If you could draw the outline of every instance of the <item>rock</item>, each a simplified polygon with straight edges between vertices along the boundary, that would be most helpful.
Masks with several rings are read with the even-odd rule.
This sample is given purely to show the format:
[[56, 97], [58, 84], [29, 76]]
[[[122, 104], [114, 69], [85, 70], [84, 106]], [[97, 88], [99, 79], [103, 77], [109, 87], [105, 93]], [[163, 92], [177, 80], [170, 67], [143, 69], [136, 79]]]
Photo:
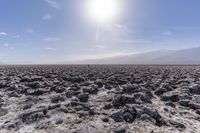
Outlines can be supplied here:
[[140, 116], [140, 120], [153, 123], [153, 124], [156, 123], [154, 118], [153, 118], [147, 114], [143, 114]]
[[108, 110], [112, 108], [112, 105], [110, 104], [105, 104], [103, 108], [103, 109]]
[[190, 101], [188, 100], [183, 100], [179, 101], [179, 103], [181, 106], [188, 107], [190, 106]]
[[61, 106], [60, 104], [56, 104], [54, 105], [50, 105], [48, 106], [48, 110], [52, 110], [58, 108], [62, 107]]
[[59, 119], [57, 120], [56, 120], [55, 124], [58, 125], [62, 124], [63, 123], [63, 119]]
[[194, 96], [194, 100], [196, 103], [200, 103], [200, 96], [196, 96], [198, 95]]
[[128, 103], [134, 103], [135, 101], [135, 99], [130, 97], [127, 97], [123, 95], [117, 95], [113, 98], [112, 103], [112, 105], [116, 108], [118, 108], [127, 104]]
[[122, 128], [120, 129], [115, 130], [115, 133], [126, 133], [126, 129]]
[[116, 112], [112, 114], [111, 117], [115, 122], [123, 122], [124, 120], [124, 119], [121, 112]]
[[8, 97], [20, 97], [18, 93], [15, 91], [10, 92], [12, 93], [8, 93]]
[[93, 83], [95, 84], [99, 87], [97, 88], [102, 88], [103, 87], [103, 83], [102, 80], [97, 80]]
[[46, 93], [47, 91], [46, 90], [42, 88], [37, 88], [39, 89], [33, 89], [35, 90], [32, 89], [28, 90], [27, 94], [33, 96], [40, 96]]
[[200, 115], [200, 109], [199, 109], [194, 112], [199, 115]]
[[159, 114], [157, 110], [153, 110], [146, 108], [144, 108], [144, 113], [148, 114], [148, 115], [154, 119], [155, 119], [155, 125], [156, 125], [160, 127], [160, 126], [167, 125], [167, 122], [165, 121], [164, 120], [160, 114]]
[[105, 117], [104, 116], [101, 120], [104, 122], [109, 122], [109, 119]]
[[198, 84], [194, 84], [190, 86], [189, 89], [190, 93], [195, 94], [200, 94], [200, 85]]
[[67, 90], [65, 93], [66, 97], [68, 98], [72, 98], [74, 96], [79, 95], [77, 94], [81, 93], [73, 90]]
[[65, 91], [65, 88], [63, 87], [52, 87], [50, 91], [55, 91], [57, 93], [61, 93]]
[[89, 97], [88, 93], [82, 93], [77, 96], [81, 103], [82, 102], [87, 102]]
[[43, 112], [43, 110], [41, 111], [34, 111], [21, 114], [19, 117], [22, 121], [23, 123], [30, 124], [34, 122], [40, 121], [42, 118], [46, 117]]
[[74, 83], [80, 83], [85, 81], [85, 78], [80, 76], [79, 77], [75, 77], [71, 78], [71, 82]]
[[97, 94], [98, 90], [98, 88], [96, 87], [87, 86], [89, 87], [84, 87], [83, 90], [83, 92], [86, 92], [90, 94]]
[[129, 93], [128, 94], [136, 92], [134, 91], [139, 88], [139, 85], [135, 84], [128, 84], [120, 86], [122, 87], [122, 91], [125, 93]]
[[129, 123], [131, 123], [135, 120], [137, 116], [137, 112], [135, 108], [134, 107], [130, 107], [126, 106], [123, 108], [123, 114], [122, 115], [125, 121]]
[[161, 100], [164, 101], [178, 102], [179, 100], [179, 96], [177, 95], [163, 95], [165, 96], [161, 96]]
[[134, 95], [135, 103], [139, 104], [142, 103], [153, 103], [151, 101], [151, 97], [145, 94], [145, 93], [140, 92], [135, 94]]
[[7, 87], [8, 83], [6, 80], [1, 80], [0, 83], [0, 88], [2, 88]]
[[192, 109], [196, 109], [194, 110], [199, 109], [200, 109], [200, 104], [192, 102], [190, 102], [190, 108]]
[[109, 84], [105, 84], [104, 87], [105, 89], [110, 90], [112, 89], [112, 86]]
[[168, 91], [166, 90], [168, 89], [164, 88], [161, 87], [157, 89], [154, 93], [154, 94], [158, 96], [162, 95], [166, 92]]
[[166, 104], [164, 105], [169, 106], [173, 108], [176, 108], [176, 105], [175, 104], [171, 102], [164, 103]]
[[186, 128], [184, 124], [170, 120], [169, 123], [173, 126], [179, 129], [185, 129]]
[[58, 96], [53, 97], [51, 100], [52, 103], [56, 103], [65, 101], [65, 100], [62, 96], [58, 95]]
[[28, 109], [32, 107], [33, 103], [25, 103], [27, 104], [23, 105], [22, 109], [24, 110]]
[[8, 110], [1, 108], [0, 109], [0, 117], [6, 115], [8, 112]]

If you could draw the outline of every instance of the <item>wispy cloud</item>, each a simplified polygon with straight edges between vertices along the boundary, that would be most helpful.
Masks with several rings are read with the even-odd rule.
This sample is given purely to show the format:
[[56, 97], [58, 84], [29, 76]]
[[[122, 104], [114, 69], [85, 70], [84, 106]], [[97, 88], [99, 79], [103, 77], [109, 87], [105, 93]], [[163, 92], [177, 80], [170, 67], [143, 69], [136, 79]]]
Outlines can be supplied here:
[[125, 30], [129, 30], [128, 29], [127, 25], [119, 24], [118, 24], [113, 25], [117, 28]]
[[54, 8], [59, 9], [60, 7], [57, 1], [55, 0], [45, 0], [50, 6]]
[[28, 28], [25, 30], [29, 33], [33, 33], [34, 32], [33, 29], [29, 28]]
[[20, 35], [14, 35], [16, 36], [12, 36], [15, 38], [20, 38]]
[[51, 47], [47, 47], [43, 49], [50, 51], [55, 51], [56, 49]]
[[47, 13], [48, 14], [46, 14], [41, 18], [44, 20], [51, 20], [52, 18], [52, 16], [51, 15]]
[[171, 31], [167, 31], [163, 32], [163, 35], [170, 36], [173, 34]]
[[8, 47], [10, 45], [8, 43], [4, 43], [3, 46]]
[[60, 38], [52, 37], [51, 37], [44, 38], [44, 41], [49, 42], [55, 42], [60, 40]]
[[8, 34], [4, 32], [0, 32], [0, 36], [7, 36]]

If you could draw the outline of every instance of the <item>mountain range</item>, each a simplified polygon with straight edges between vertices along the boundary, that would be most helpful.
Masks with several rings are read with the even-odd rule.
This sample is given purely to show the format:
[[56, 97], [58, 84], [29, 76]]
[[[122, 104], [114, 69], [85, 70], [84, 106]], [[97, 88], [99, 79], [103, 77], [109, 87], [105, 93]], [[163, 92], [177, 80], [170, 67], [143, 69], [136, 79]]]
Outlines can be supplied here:
[[200, 64], [200, 47], [195, 47], [197, 48], [191, 48], [179, 50], [163, 50], [147, 52], [137, 54], [133, 54], [124, 56], [119, 56], [104, 58], [100, 59], [86, 60], [78, 62], [78, 64], [118, 64]]

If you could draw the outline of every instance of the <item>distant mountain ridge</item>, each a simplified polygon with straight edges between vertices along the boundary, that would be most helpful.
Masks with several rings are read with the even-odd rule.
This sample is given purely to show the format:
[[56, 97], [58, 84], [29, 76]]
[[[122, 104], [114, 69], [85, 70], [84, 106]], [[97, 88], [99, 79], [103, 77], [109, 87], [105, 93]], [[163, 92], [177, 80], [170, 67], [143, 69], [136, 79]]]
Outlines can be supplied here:
[[124, 56], [118, 56], [100, 59], [88, 60], [82, 61], [78, 63], [95, 64], [200, 64], [200, 47], [196, 47], [198, 48], [192, 48], [180, 50], [162, 50], [149, 52], [137, 54], [133, 54]]

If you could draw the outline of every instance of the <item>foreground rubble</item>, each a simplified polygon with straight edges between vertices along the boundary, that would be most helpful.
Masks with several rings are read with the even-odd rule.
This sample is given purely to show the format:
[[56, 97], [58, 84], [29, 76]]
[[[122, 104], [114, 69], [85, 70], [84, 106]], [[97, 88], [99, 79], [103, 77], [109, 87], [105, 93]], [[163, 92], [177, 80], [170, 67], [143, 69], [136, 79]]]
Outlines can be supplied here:
[[37, 66], [0, 66], [0, 133], [7, 133], [13, 132], [24, 133], [96, 133], [176, 133], [196, 133], [200, 132], [200, 66], [159, 66], [125, 65], [39, 65]]

